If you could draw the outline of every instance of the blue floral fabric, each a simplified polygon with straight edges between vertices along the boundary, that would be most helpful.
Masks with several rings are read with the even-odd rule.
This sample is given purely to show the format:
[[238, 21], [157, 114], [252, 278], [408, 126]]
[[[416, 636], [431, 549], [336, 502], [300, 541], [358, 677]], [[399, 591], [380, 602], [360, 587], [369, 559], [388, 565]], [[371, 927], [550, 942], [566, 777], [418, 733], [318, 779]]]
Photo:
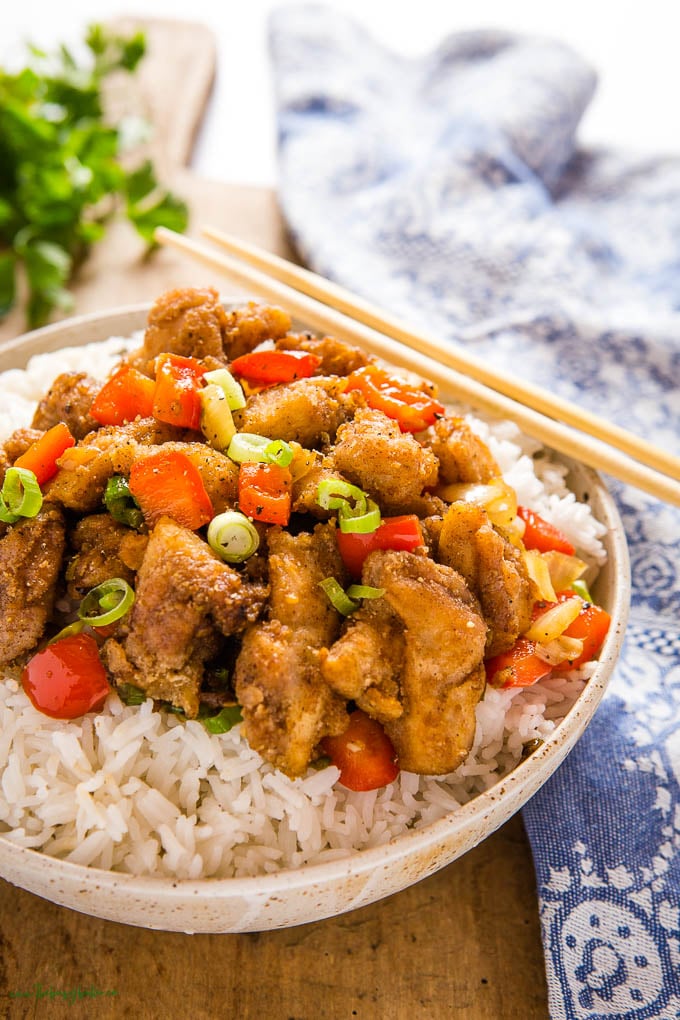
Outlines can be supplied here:
[[[391, 54], [358, 25], [324, 6], [279, 8], [270, 25], [279, 132], [280, 200], [298, 249], [311, 267], [420, 327], [465, 344], [476, 354], [542, 384], [677, 453], [680, 449], [680, 156], [641, 158], [614, 151], [584, 151], [577, 142], [578, 124], [596, 88], [595, 74], [579, 56], [557, 41], [488, 30], [453, 34], [429, 55], [414, 60]], [[630, 544], [633, 585], [630, 625], [620, 666], [593, 722], [560, 769], [523, 811], [535, 860], [552, 1018], [627, 1020], [680, 1015], [680, 512], [639, 492], [611, 481]]]

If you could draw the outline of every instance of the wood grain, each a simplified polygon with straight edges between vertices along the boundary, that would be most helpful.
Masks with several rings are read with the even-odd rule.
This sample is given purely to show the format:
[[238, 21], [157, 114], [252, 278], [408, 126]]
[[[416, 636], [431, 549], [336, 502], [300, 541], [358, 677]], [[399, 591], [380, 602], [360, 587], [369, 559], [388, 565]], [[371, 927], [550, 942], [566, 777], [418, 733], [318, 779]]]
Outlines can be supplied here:
[[[482, 1020], [546, 1020], [548, 1013], [533, 867], [521, 819], [517, 816], [474, 850], [430, 878], [390, 898], [339, 917], [288, 930], [246, 935], [186, 935], [148, 931], [76, 914], [0, 881], [0, 1011], [11, 1020], [48, 1016], [57, 1020], [85, 1014], [107, 1020], [182, 1017], [206, 1020], [222, 1015], [240, 1020]], [[211, 38], [201, 26], [145, 22], [151, 43], [140, 100], [162, 127], [169, 162], [186, 159], [208, 96], [214, 58]], [[212, 284], [228, 295], [239, 290], [167, 250], [148, 258], [126, 224], [118, 224], [83, 268], [75, 283], [78, 313], [152, 299], [167, 286]], [[292, 253], [274, 193], [256, 188], [238, 188], [195, 178], [190, 170], [174, 167], [171, 182], [190, 201], [193, 224], [208, 222], [290, 258]], [[0, 328], [0, 340], [22, 332], [21, 318], [16, 314]], [[176, 69], [194, 67], [193, 88], [184, 91]]]

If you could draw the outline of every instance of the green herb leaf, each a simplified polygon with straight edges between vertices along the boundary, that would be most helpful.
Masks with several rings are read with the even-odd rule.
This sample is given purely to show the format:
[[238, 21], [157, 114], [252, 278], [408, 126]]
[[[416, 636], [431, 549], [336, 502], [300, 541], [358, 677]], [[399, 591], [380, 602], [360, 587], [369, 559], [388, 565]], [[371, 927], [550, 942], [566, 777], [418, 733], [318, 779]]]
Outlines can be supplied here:
[[236, 725], [242, 721], [242, 713], [239, 705], [224, 706], [216, 715], [204, 717], [199, 716], [200, 720], [208, 732], [215, 734], [220, 734], [228, 732]]

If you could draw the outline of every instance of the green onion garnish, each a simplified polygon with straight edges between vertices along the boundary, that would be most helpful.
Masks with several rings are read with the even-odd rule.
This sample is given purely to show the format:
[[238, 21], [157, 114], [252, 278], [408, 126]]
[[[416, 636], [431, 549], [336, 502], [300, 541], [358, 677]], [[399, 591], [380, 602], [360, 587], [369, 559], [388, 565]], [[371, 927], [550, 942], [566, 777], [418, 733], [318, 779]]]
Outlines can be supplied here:
[[377, 530], [381, 522], [381, 516], [379, 508], [375, 502], [369, 498], [367, 502], [367, 508], [365, 512], [358, 514], [352, 511], [348, 503], [340, 506], [338, 510], [338, 518], [340, 531], [344, 533], [354, 533], [369, 534]]
[[329, 600], [337, 611], [346, 616], [356, 610], [359, 606], [359, 602], [355, 601], [349, 597], [337, 580], [333, 577], [329, 577], [319, 582], [319, 586], [323, 589]]
[[250, 433], [238, 432], [231, 441], [227, 450], [227, 456], [237, 463], [252, 462], [265, 462], [269, 459], [266, 449], [273, 442], [270, 438]]
[[226, 368], [222, 368], [205, 373], [203, 377], [207, 383], [217, 385], [224, 391], [230, 410], [240, 410], [246, 406], [246, 399], [242, 387]]
[[252, 521], [239, 511], [231, 510], [222, 513], [213, 518], [208, 527], [207, 536], [208, 543], [215, 553], [228, 563], [240, 563], [249, 558], [257, 549], [259, 545], [259, 534]]
[[6, 472], [0, 495], [0, 521], [11, 525], [21, 518], [31, 518], [36, 516], [40, 510], [43, 502], [43, 498], [41, 490], [34, 472], [24, 468], [16, 467], [9, 467]]
[[236, 725], [242, 721], [242, 713], [239, 704], [223, 707], [217, 714], [210, 716], [199, 716], [200, 721], [208, 732], [215, 734], [220, 734], [228, 732]]
[[271, 441], [265, 449], [265, 453], [269, 461], [276, 464], [281, 467], [288, 467], [293, 458], [293, 449], [286, 441], [279, 439]]
[[114, 475], [108, 480], [104, 494], [104, 503], [112, 518], [116, 521], [134, 529], [139, 529], [144, 523], [143, 515], [132, 495], [127, 481], [122, 475]]
[[[78, 616], [85, 623], [94, 627], [105, 626], [115, 622], [123, 617], [133, 605], [135, 598], [134, 590], [123, 578], [112, 578], [93, 588], [83, 599], [78, 610]], [[97, 613], [96, 610], [105, 610]]]
[[141, 705], [147, 700], [148, 696], [145, 691], [129, 683], [123, 683], [116, 686], [116, 690], [122, 702], [127, 706]]
[[[363, 514], [367, 511], [368, 503], [366, 494], [358, 487], [340, 479], [326, 479], [319, 483], [317, 490], [317, 503], [324, 509], [340, 509], [347, 506], [347, 511], [357, 515]], [[354, 506], [351, 505], [350, 500], [354, 500]]]
[[586, 584], [583, 580], [578, 579], [571, 583], [571, 589], [585, 601], [592, 604], [592, 597]]
[[349, 586], [346, 593], [350, 599], [374, 599], [383, 596], [385, 592], [385, 588], [379, 588], [367, 585], [358, 584], [354, 584]]
[[86, 624], [81, 620], [77, 620], [68, 625], [63, 628], [46, 643], [49, 645], [53, 644], [62, 639], [82, 632]]

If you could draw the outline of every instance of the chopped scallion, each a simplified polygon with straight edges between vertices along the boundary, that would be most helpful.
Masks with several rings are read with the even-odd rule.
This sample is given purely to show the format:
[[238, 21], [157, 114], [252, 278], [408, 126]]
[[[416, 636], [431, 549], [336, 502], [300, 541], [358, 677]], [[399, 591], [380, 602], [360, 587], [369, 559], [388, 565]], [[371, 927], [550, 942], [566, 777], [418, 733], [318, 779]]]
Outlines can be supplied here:
[[231, 510], [222, 513], [213, 518], [208, 527], [207, 535], [208, 543], [215, 553], [228, 563], [240, 563], [249, 558], [257, 549], [259, 545], [259, 534], [252, 521], [239, 511]]
[[131, 492], [126, 478], [120, 475], [114, 475], [108, 479], [104, 495], [104, 503], [112, 518], [116, 521], [134, 529], [140, 529], [144, 522], [143, 514], [137, 505]]
[[224, 706], [217, 714], [206, 716], [199, 715], [200, 721], [207, 731], [213, 734], [221, 734], [229, 732], [234, 726], [239, 724], [242, 720], [242, 713], [239, 704]]
[[[367, 509], [367, 496], [360, 488], [341, 479], [325, 479], [319, 483], [317, 490], [317, 503], [324, 509], [340, 509], [347, 506], [349, 512], [359, 515], [364, 514]], [[354, 507], [349, 501], [354, 500]]]
[[592, 604], [592, 597], [586, 584], [583, 580], [579, 579], [573, 581], [570, 588], [586, 602]]
[[354, 600], [348, 596], [336, 578], [329, 577], [319, 582], [319, 586], [323, 589], [329, 600], [337, 611], [346, 616], [353, 612], [359, 607], [359, 602]]
[[346, 594], [352, 599], [374, 599], [383, 596], [385, 592], [385, 588], [379, 588], [367, 585], [357, 584], [353, 584], [347, 589]]
[[227, 450], [227, 456], [237, 463], [252, 462], [267, 462], [269, 457], [266, 451], [268, 446], [273, 442], [270, 438], [251, 433], [237, 432], [231, 441]]
[[41, 490], [34, 472], [25, 468], [15, 467], [9, 467], [6, 472], [0, 495], [0, 520], [11, 525], [21, 518], [31, 518], [36, 516], [42, 507], [43, 499]]
[[362, 513], [357, 514], [350, 509], [348, 502], [338, 508], [338, 518], [340, 529], [343, 533], [354, 533], [367, 534], [375, 532], [381, 523], [381, 514], [378, 506], [373, 500], [367, 499], [367, 509]]
[[[123, 617], [133, 605], [135, 598], [134, 590], [123, 578], [112, 578], [93, 588], [82, 600], [78, 612], [79, 618], [85, 623], [95, 627], [106, 626], [117, 621]], [[105, 612], [96, 612], [103, 609]]]
[[279, 439], [271, 441], [265, 449], [265, 452], [269, 461], [276, 464], [281, 467], [288, 467], [293, 459], [293, 449], [286, 441]]

